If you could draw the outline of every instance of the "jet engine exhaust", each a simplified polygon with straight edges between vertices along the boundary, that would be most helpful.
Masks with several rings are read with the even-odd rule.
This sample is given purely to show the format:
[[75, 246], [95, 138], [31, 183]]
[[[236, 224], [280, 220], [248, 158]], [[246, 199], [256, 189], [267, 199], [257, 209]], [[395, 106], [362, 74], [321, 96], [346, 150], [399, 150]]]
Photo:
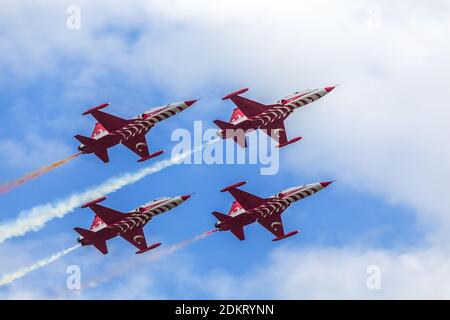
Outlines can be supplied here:
[[12, 189], [21, 185], [46, 173], [47, 172], [60, 166], [79, 156], [82, 153], [80, 152], [70, 156], [66, 158], [52, 163], [52, 164], [44, 166], [32, 172], [28, 173], [21, 177], [13, 181], [8, 182], [0, 186], [0, 193], [6, 193], [12, 190]]

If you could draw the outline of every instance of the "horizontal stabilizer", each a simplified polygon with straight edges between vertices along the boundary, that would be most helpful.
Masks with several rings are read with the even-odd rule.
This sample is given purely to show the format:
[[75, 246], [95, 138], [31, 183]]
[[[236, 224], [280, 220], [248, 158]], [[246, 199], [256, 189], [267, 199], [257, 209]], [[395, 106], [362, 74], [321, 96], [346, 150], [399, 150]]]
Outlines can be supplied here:
[[109, 161], [109, 157], [107, 149], [105, 149], [95, 152], [95, 155], [99, 158], [105, 163], [108, 163]]
[[93, 144], [97, 140], [81, 135], [75, 135], [74, 137], [81, 143], [86, 146]]
[[237, 143], [240, 147], [245, 148], [247, 148], [247, 142], [244, 131], [243, 130], [239, 130], [235, 135], [233, 139], [235, 143]]
[[214, 124], [222, 130], [231, 130], [235, 129], [235, 125], [232, 124], [221, 120], [213, 120]]
[[106, 246], [106, 241], [99, 241], [92, 244], [104, 255], [108, 253], [107, 244]]
[[221, 222], [224, 221], [231, 219], [231, 217], [222, 213], [215, 211], [211, 213]]
[[236, 227], [229, 230], [241, 241], [245, 240], [245, 236], [243, 227]]
[[95, 232], [88, 230], [78, 227], [76, 227], [73, 229], [83, 237], [85, 238], [90, 236], [94, 234]]

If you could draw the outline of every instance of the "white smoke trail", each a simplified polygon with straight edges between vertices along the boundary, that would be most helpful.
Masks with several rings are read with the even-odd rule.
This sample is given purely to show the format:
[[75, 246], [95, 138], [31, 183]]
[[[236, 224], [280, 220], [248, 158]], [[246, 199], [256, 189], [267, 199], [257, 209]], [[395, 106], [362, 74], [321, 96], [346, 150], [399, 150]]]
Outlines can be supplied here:
[[[18, 218], [0, 225], [0, 244], [8, 239], [14, 237], [22, 236], [29, 232], [38, 230], [44, 227], [46, 223], [55, 218], [61, 218], [74, 210], [84, 203], [116, 191], [127, 185], [137, 182], [147, 176], [160, 171], [179, 162], [197, 152], [202, 150], [205, 145], [201, 145], [189, 151], [155, 163], [151, 166], [133, 173], [129, 173], [109, 179], [100, 185], [91, 188], [83, 192], [74, 194], [68, 197], [58, 201], [36, 206], [30, 209], [20, 212]], [[211, 140], [208, 144], [218, 141], [219, 140]]]
[[0, 286], [3, 286], [9, 284], [18, 279], [35, 270], [43, 267], [61, 258], [72, 251], [80, 247], [80, 243], [76, 245], [71, 247], [67, 249], [61, 251], [51, 256], [38, 261], [30, 266], [21, 268], [15, 272], [5, 275], [0, 278]]

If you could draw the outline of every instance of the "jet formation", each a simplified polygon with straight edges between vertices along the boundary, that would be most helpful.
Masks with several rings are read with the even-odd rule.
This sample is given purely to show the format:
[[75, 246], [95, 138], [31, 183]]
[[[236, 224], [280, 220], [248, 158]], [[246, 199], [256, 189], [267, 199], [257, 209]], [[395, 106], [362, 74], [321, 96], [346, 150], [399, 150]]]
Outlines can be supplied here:
[[[219, 231], [229, 231], [241, 241], [245, 239], [244, 227], [257, 222], [274, 235], [273, 241], [278, 241], [292, 236], [300, 232], [296, 230], [285, 233], [281, 215], [293, 203], [315, 194], [330, 185], [333, 181], [311, 183], [289, 188], [266, 198], [238, 189], [247, 182], [243, 181], [224, 188], [220, 192], [229, 192], [235, 199], [226, 215], [217, 211], [211, 212], [217, 220], [215, 227], [209, 234]], [[224, 139], [232, 139], [243, 148], [247, 147], [246, 133], [256, 130], [262, 130], [278, 143], [277, 147], [281, 148], [300, 140], [302, 137], [287, 138], [284, 122], [294, 111], [323, 97], [333, 90], [335, 85], [318, 89], [301, 91], [280, 99], [276, 103], [267, 105], [241, 96], [248, 88], [242, 89], [225, 96], [223, 100], [231, 100], [236, 106], [228, 123], [217, 119], [213, 122], [220, 128], [218, 135]], [[171, 104], [148, 111], [128, 120], [100, 111], [110, 104], [102, 104], [85, 111], [82, 115], [91, 114], [97, 121], [90, 137], [79, 135], [74, 137], [82, 143], [78, 148], [81, 153], [88, 154], [93, 153], [105, 163], [109, 162], [108, 149], [118, 144], [123, 144], [140, 157], [138, 163], [163, 154], [163, 149], [150, 154], [145, 135], [156, 124], [188, 108], [198, 100], [189, 100]], [[143, 228], [151, 219], [178, 206], [188, 199], [190, 195], [183, 196], [158, 198], [127, 213], [123, 213], [99, 204], [107, 198], [103, 197], [84, 204], [81, 208], [89, 208], [94, 211], [95, 216], [90, 229], [73, 228], [80, 236], [77, 241], [84, 246], [92, 245], [104, 254], [108, 253], [106, 241], [119, 236], [138, 248], [137, 255], [156, 248], [162, 244], [158, 242], [147, 246]]]

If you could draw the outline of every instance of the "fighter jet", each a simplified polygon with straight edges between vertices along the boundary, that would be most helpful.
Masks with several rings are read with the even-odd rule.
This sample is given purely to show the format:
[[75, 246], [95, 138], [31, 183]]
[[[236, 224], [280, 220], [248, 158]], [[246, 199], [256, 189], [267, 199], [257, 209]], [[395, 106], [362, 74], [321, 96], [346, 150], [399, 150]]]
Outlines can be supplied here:
[[92, 245], [104, 254], [108, 253], [106, 241], [116, 237], [120, 236], [139, 249], [135, 254], [140, 254], [155, 248], [162, 244], [158, 242], [150, 246], [147, 246], [143, 228], [152, 218], [164, 212], [171, 210], [188, 199], [191, 195], [184, 195], [171, 198], [167, 197], [159, 198], [145, 204], [127, 213], [123, 213], [98, 204], [99, 202], [104, 201], [107, 197], [103, 197], [84, 204], [81, 208], [89, 208], [93, 210], [96, 215], [89, 230], [77, 227], [73, 229], [82, 236], [76, 240], [83, 246]]
[[288, 140], [284, 124], [284, 120], [297, 109], [315, 101], [321, 98], [333, 90], [335, 86], [328, 87], [311, 90], [305, 90], [301, 92], [297, 92], [284, 98], [279, 100], [274, 104], [266, 105], [240, 96], [240, 94], [247, 92], [248, 88], [241, 89], [225, 96], [222, 100], [230, 99], [237, 106], [233, 111], [229, 122], [225, 122], [220, 120], [213, 121], [220, 128], [218, 135], [224, 139], [233, 138], [236, 143], [245, 148], [247, 145], [245, 134], [254, 130], [261, 129], [278, 143], [277, 147], [281, 148], [298, 141], [303, 137], [298, 137]]
[[170, 104], [147, 111], [129, 120], [124, 119], [98, 110], [108, 107], [109, 103], [105, 103], [94, 107], [84, 112], [83, 115], [91, 114], [98, 122], [96, 124], [90, 137], [79, 135], [74, 136], [82, 144], [78, 146], [78, 150], [86, 154], [94, 153], [98, 157], [105, 163], [109, 162], [109, 158], [107, 149], [120, 143], [141, 157], [138, 162], [147, 160], [162, 154], [164, 151], [160, 150], [150, 154], [147, 144], [145, 135], [155, 124], [164, 120], [186, 109], [198, 100], [187, 101]]
[[305, 198], [321, 190], [331, 184], [333, 181], [308, 184], [290, 188], [267, 198], [261, 198], [257, 196], [241, 190], [237, 188], [247, 183], [244, 181], [232, 185], [221, 190], [221, 192], [229, 192], [235, 199], [230, 208], [228, 215], [226, 215], [216, 211], [212, 213], [219, 221], [214, 226], [220, 231], [230, 231], [240, 240], [245, 240], [244, 226], [257, 222], [274, 235], [276, 237], [271, 241], [278, 241], [292, 236], [298, 233], [298, 230], [285, 234], [281, 218], [281, 214], [293, 203], [297, 201]]

